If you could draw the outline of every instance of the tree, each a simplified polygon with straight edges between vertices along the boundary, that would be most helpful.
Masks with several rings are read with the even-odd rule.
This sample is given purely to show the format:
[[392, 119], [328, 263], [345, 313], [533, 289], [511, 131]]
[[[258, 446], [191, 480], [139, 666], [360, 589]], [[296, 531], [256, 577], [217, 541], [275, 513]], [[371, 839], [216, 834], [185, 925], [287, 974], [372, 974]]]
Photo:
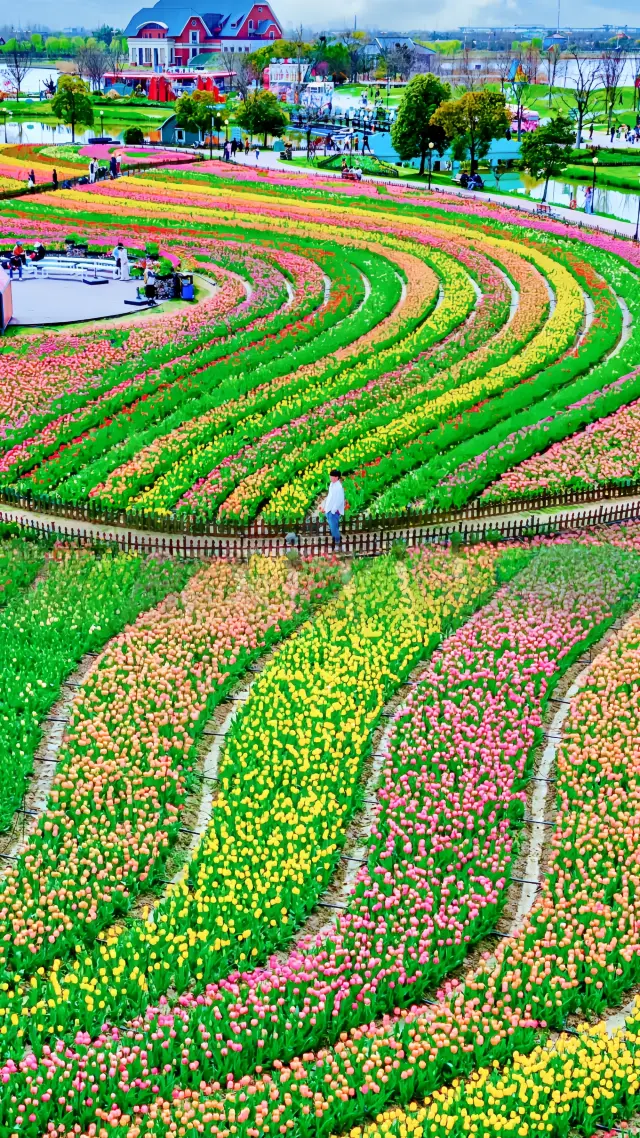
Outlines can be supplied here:
[[542, 202], [546, 201], [549, 179], [560, 175], [569, 160], [574, 143], [574, 129], [570, 120], [563, 116], [558, 116], [535, 130], [525, 135], [521, 143], [521, 168], [537, 179], [544, 177], [545, 183]]
[[79, 51], [77, 57], [78, 72], [80, 76], [87, 79], [94, 90], [101, 88], [105, 72], [108, 68], [109, 62], [108, 54], [96, 42], [96, 46], [88, 44]]
[[104, 24], [94, 32], [94, 34], [96, 39], [105, 43], [108, 48], [111, 44], [114, 33], [114, 30], [110, 25]]
[[479, 92], [469, 92], [456, 101], [445, 102], [436, 110], [431, 119], [431, 124], [442, 128], [446, 137], [452, 144], [454, 156], [459, 160], [469, 154], [472, 174], [476, 170], [478, 161], [487, 154], [493, 139], [505, 136], [510, 126], [510, 116], [506, 108], [504, 95], [486, 90]]
[[94, 113], [87, 84], [78, 76], [64, 75], [59, 78], [57, 93], [53, 98], [51, 104], [54, 115], [72, 129], [72, 141], [75, 142], [75, 129], [77, 125], [92, 126], [94, 121]]
[[573, 46], [570, 50], [570, 57], [572, 61], [572, 76], [566, 81], [574, 85], [561, 97], [563, 104], [571, 109], [575, 109], [577, 122], [576, 144], [579, 149], [582, 141], [582, 131], [586, 115], [598, 96], [598, 77], [599, 66], [597, 60], [584, 58], [578, 51], [577, 47]]
[[142, 130], [139, 126], [129, 126], [124, 131], [123, 136], [123, 140], [126, 145], [140, 145], [144, 143], [144, 134]]
[[561, 49], [558, 44], [553, 44], [544, 52], [544, 56], [547, 75], [548, 90], [548, 104], [550, 109], [552, 101], [552, 89], [555, 83], [556, 73], [561, 54]]
[[216, 96], [214, 92], [196, 91], [191, 95], [185, 94], [178, 99], [175, 105], [178, 127], [182, 128], [194, 133], [205, 133], [213, 128], [219, 130], [223, 120], [223, 106], [216, 102]]
[[501, 88], [501, 93], [504, 93], [504, 86], [509, 77], [514, 57], [511, 48], [507, 48], [497, 53], [496, 60], [496, 66], [500, 80]]
[[386, 60], [387, 74], [392, 77], [399, 75], [402, 80], [408, 79], [414, 64], [415, 54], [407, 44], [396, 43], [386, 55]]
[[236, 113], [236, 122], [242, 129], [247, 130], [251, 137], [261, 133], [264, 137], [264, 144], [266, 148], [268, 134], [278, 136], [282, 134], [288, 121], [288, 116], [281, 106], [277, 98], [272, 92], [264, 90], [250, 92]]
[[598, 69], [598, 76], [605, 93], [605, 108], [607, 116], [607, 124], [610, 130], [612, 123], [612, 119], [621, 78], [625, 67], [625, 55], [616, 48], [604, 50]]
[[640, 93], [640, 54], [634, 54], [630, 59], [632, 69], [633, 83], [633, 110], [635, 113], [638, 103], [638, 97]]
[[107, 69], [111, 71], [116, 78], [122, 74], [125, 65], [128, 59], [128, 47], [127, 42], [120, 34], [114, 34], [111, 40], [107, 54]]
[[236, 86], [238, 92], [243, 99], [246, 98], [250, 85], [257, 77], [254, 69], [247, 55], [238, 53], [236, 60], [235, 72]]
[[340, 34], [340, 38], [347, 50], [349, 59], [349, 76], [352, 82], [357, 80], [358, 74], [364, 69], [365, 59], [365, 55], [366, 37], [364, 32], [346, 30]]
[[15, 89], [17, 99], [19, 100], [23, 82], [29, 71], [32, 64], [32, 54], [31, 45], [23, 46], [13, 39], [12, 45], [6, 45], [4, 56], [4, 72]]
[[405, 161], [420, 156], [420, 174], [424, 174], [425, 160], [429, 152], [429, 143], [433, 141], [434, 147], [441, 155], [445, 147], [445, 135], [442, 126], [432, 125], [432, 117], [438, 109], [451, 95], [451, 90], [448, 84], [443, 82], [431, 74], [416, 75], [408, 84], [402, 95], [397, 115], [391, 129], [391, 140], [401, 159]]
[[229, 92], [233, 90], [233, 84], [236, 68], [237, 56], [235, 52], [228, 49], [223, 49], [217, 57], [220, 61], [227, 76]]
[[535, 95], [534, 85], [531, 81], [530, 74], [521, 60], [517, 65], [514, 75], [510, 82], [512, 97], [516, 105], [517, 135], [518, 141], [521, 142], [522, 132], [522, 114], [523, 110]]

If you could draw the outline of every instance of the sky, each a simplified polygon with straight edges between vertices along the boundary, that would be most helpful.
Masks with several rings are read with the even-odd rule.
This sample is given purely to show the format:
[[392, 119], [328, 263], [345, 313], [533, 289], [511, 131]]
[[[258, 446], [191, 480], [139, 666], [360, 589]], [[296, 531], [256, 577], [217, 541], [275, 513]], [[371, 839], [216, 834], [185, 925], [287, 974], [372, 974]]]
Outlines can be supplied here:
[[[273, 0], [276, 14], [287, 28], [299, 25], [319, 31], [352, 27], [355, 19], [359, 28], [371, 27], [400, 31], [412, 29], [449, 29], [460, 25], [503, 26], [527, 23], [535, 12], [536, 22], [555, 27], [557, 16], [557, 0], [541, 0], [532, 6], [529, 0], [432, 0], [428, 5], [422, 0], [403, 0], [402, 5], [389, 7], [388, 0], [306, 0], [303, 5], [297, 0]], [[23, 27], [36, 22], [48, 25], [98, 27], [105, 21], [114, 26], [124, 26], [139, 7], [153, 4], [153, 0], [83, 0], [23, 0], [18, 9]], [[640, 26], [640, 8], [636, 0], [615, 0], [611, 5], [580, 0], [561, 0], [561, 24], [569, 26], [594, 27], [604, 23]], [[10, 15], [15, 19], [15, 6]]]

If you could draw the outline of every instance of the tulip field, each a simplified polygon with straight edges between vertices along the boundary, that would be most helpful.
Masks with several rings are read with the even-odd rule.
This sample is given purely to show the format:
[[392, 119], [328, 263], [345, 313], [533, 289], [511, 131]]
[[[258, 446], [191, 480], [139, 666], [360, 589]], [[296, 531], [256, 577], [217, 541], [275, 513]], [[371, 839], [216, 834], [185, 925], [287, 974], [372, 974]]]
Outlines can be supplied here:
[[[391, 546], [383, 555], [353, 559], [303, 551], [203, 558], [122, 549], [106, 534], [83, 543], [2, 521], [0, 533], [0, 1138], [446, 1138], [615, 1133], [640, 1114], [640, 758], [640, 523], [521, 540]], [[640, 467], [640, 251], [631, 242], [419, 187], [356, 185], [202, 162], [3, 202], [3, 242], [41, 238], [52, 249], [72, 236], [107, 252], [122, 238], [132, 261], [149, 246], [197, 277], [197, 298], [103, 323], [12, 333], [0, 342], [0, 500], [54, 515], [75, 509], [159, 531], [265, 522], [292, 528], [316, 513], [332, 467], [342, 469], [350, 516], [384, 520], [476, 499], [498, 502], [635, 481]]]
[[637, 477], [637, 449], [625, 445], [640, 392], [639, 248], [629, 241], [438, 192], [296, 177], [202, 162], [72, 189], [7, 200], [2, 219], [4, 245], [39, 238], [55, 249], [69, 236], [107, 252], [122, 238], [132, 261], [150, 245], [210, 285], [191, 306], [172, 306], [122, 322], [11, 336], [0, 350], [0, 495], [46, 509], [88, 507], [96, 519], [116, 509], [156, 530], [209, 523], [244, 525], [257, 519], [291, 527], [313, 514], [332, 466], [342, 469], [350, 517], [384, 518], [417, 509], [456, 507], [483, 493], [494, 499]]

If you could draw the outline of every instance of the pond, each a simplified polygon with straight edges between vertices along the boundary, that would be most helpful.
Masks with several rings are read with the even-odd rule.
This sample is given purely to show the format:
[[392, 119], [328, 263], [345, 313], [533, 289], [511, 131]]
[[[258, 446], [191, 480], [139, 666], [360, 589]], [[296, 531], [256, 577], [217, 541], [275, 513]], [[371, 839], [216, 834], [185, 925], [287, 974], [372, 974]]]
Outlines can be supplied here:
[[[640, 200], [638, 193], [598, 186], [596, 182], [594, 209], [595, 214], [606, 214], [635, 224]], [[583, 209], [586, 189], [590, 182], [577, 183], [551, 179], [548, 186], [547, 201], [552, 204], [569, 207], [571, 200], [575, 198], [579, 209]], [[499, 191], [507, 191], [541, 201], [544, 191], [544, 183], [535, 181], [523, 173], [510, 172], [500, 178]], [[487, 189], [495, 189], [495, 179], [483, 171], [482, 176]]]
[[[46, 122], [15, 120], [7, 119], [6, 125], [0, 121], [0, 142], [12, 144], [32, 143], [37, 144], [69, 144], [72, 140], [71, 128], [65, 125]], [[76, 127], [75, 138], [76, 142], [82, 143], [100, 133], [100, 126], [96, 123], [91, 129]], [[126, 124], [119, 124], [110, 122], [105, 128], [105, 133], [116, 140], [121, 140]]]

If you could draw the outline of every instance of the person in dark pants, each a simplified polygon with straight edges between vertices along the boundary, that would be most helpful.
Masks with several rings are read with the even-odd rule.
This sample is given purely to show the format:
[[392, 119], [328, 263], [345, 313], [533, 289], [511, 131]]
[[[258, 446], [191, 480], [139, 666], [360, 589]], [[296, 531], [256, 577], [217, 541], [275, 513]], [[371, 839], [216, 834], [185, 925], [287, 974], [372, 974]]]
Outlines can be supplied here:
[[110, 159], [109, 164], [110, 176], [112, 180], [116, 178], [117, 174], [117, 162], [116, 157], [112, 155]]
[[332, 469], [330, 473], [330, 484], [328, 493], [323, 505], [323, 508], [334, 544], [334, 548], [341, 552], [342, 548], [342, 542], [340, 530], [340, 517], [344, 515], [345, 509], [345, 502], [344, 489], [341, 482], [341, 475], [339, 469]]
[[52, 184], [53, 190], [58, 190], [58, 179], [57, 170], [54, 168], [52, 171]]

